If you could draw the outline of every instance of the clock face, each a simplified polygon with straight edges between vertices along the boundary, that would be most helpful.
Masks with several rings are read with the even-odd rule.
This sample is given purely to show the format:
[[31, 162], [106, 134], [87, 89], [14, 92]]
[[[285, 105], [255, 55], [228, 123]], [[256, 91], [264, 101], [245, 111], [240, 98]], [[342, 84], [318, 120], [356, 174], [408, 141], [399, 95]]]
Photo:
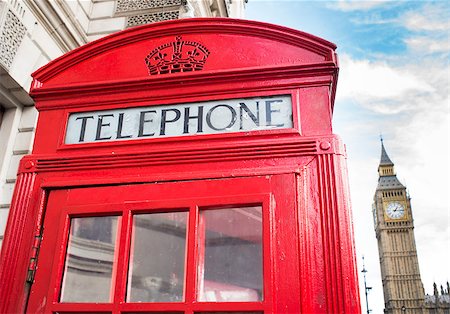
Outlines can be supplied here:
[[405, 208], [401, 203], [397, 202], [389, 202], [386, 208], [386, 213], [388, 216], [389, 217], [393, 219], [397, 219], [402, 218], [405, 214]]

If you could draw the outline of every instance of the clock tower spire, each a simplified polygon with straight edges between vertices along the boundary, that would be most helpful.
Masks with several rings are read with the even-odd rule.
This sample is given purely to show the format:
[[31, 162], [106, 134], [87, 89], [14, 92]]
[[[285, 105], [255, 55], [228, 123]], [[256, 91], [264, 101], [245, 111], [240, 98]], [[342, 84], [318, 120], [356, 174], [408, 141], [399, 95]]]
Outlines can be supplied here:
[[390, 176], [395, 175], [394, 172], [394, 165], [387, 153], [384, 146], [383, 139], [381, 139], [381, 156], [379, 168], [378, 167], [380, 177], [383, 176]]
[[398, 179], [394, 170], [394, 164], [388, 155], [381, 138], [381, 157], [378, 169], [379, 176], [377, 188], [374, 197], [373, 212], [375, 229], [378, 245], [385, 304], [385, 312], [390, 314], [423, 313], [424, 301], [424, 289], [421, 281], [414, 235], [414, 227], [410, 199], [405, 187]]

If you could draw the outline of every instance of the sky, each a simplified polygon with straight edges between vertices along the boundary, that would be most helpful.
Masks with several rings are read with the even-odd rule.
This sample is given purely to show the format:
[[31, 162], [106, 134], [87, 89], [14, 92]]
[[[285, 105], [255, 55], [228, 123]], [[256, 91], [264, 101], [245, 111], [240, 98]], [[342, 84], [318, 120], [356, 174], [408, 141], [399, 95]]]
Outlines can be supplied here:
[[450, 111], [449, 106], [450, 2], [442, 1], [290, 1], [249, 0], [246, 7], [246, 18], [282, 25], [313, 34], [336, 44], [340, 63], [340, 68], [333, 122], [335, 134], [340, 135], [346, 145], [348, 157], [347, 161], [349, 174], [361, 298], [362, 310], [366, 313], [363, 279], [361, 272], [363, 255], [367, 271], [367, 283], [372, 289], [369, 293], [369, 307], [373, 313], [383, 313], [384, 303], [378, 253], [372, 215], [372, 204], [378, 178], [377, 170], [381, 155], [380, 138], [381, 133], [388, 154], [395, 165], [397, 176], [410, 193], [415, 229], [415, 236], [422, 281], [427, 294], [433, 294], [433, 282], [444, 285], [450, 280], [450, 230], [449, 181]]

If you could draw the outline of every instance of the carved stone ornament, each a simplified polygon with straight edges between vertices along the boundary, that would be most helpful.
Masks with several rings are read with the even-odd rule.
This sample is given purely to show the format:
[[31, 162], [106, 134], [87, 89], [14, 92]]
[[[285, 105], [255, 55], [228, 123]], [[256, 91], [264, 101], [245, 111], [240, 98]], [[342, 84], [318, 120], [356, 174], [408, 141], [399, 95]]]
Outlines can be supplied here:
[[[10, 68], [13, 62], [19, 47], [24, 37], [26, 32], [26, 28], [20, 20], [12, 11], [8, 9], [4, 21], [3, 28], [0, 24], [0, 62], [6, 69]], [[0, 16], [1, 19], [1, 13]]]
[[152, 1], [146, 0], [118, 0], [116, 6], [116, 13], [119, 13], [133, 11], [139, 11], [151, 9], [159, 9], [169, 7], [179, 6], [183, 5], [187, 2], [183, 0], [150, 0]]
[[210, 53], [206, 47], [199, 43], [194, 41], [183, 41], [181, 36], [177, 36], [176, 41], [162, 45], [154, 49], [145, 59], [150, 75], [198, 71], [202, 70], [207, 59]]
[[170, 11], [158, 12], [128, 16], [127, 19], [127, 24], [126, 26], [127, 28], [146, 24], [163, 21], [170, 20], [174, 20], [178, 19], [180, 14], [179, 10], [174, 10], [176, 11]]

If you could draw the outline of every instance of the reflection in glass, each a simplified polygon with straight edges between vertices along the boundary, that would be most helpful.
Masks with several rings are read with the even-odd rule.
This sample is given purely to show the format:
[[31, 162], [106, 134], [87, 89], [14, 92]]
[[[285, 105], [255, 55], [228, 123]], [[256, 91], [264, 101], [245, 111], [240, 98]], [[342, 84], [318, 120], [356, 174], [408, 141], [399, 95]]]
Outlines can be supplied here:
[[222, 209], [209, 209], [200, 211], [200, 220], [199, 279], [199, 300], [212, 302], [241, 301], [259, 301], [263, 299], [262, 268], [262, 209], [260, 205], [250, 207], [241, 207]]
[[60, 299], [61, 302], [111, 302], [112, 280], [112, 274], [115, 262], [114, 257], [115, 255], [118, 224], [120, 221], [120, 217], [107, 216], [103, 217], [94, 217], [72, 218], [69, 235], [68, 246], [65, 261], [65, 266]]
[[187, 212], [172, 212], [166, 213], [139, 214], [134, 216], [133, 221], [132, 241], [130, 259], [130, 265], [127, 294], [127, 302], [178, 302], [183, 301], [186, 245], [186, 230]]

